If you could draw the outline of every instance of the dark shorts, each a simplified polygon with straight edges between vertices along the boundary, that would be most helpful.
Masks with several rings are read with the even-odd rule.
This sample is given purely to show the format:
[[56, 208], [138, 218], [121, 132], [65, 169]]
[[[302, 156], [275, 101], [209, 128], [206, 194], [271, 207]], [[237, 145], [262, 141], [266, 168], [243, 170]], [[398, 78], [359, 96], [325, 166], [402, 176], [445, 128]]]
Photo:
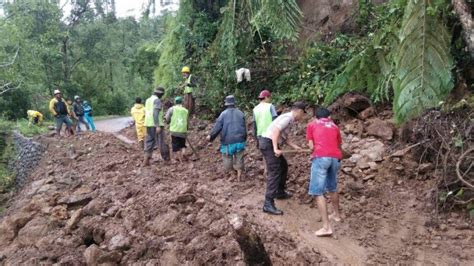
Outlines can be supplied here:
[[172, 142], [172, 151], [175, 152], [179, 151], [184, 148], [186, 148], [186, 138], [179, 137], [175, 136], [171, 136]]

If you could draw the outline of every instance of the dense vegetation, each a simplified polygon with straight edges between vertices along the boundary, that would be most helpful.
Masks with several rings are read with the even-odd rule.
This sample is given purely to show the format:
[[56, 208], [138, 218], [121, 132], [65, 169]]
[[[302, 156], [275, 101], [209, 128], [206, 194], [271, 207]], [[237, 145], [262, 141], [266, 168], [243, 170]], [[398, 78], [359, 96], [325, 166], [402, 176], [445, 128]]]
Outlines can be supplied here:
[[157, 42], [162, 34], [161, 18], [148, 18], [145, 14], [138, 22], [134, 17], [122, 18], [116, 17], [111, 1], [101, 0], [91, 1], [84, 0], [80, 1], [72, 1], [72, 13], [65, 17], [58, 1], [14, 1], [3, 6], [4, 17], [0, 17], [0, 56], [1, 67], [0, 76], [0, 114], [11, 120], [26, 116], [26, 110], [31, 108], [48, 114], [47, 105], [54, 89], [60, 88], [65, 97], [71, 98], [75, 95], [81, 95], [83, 99], [90, 100], [97, 114], [115, 114], [124, 113], [133, 103], [133, 99], [137, 96], [146, 97], [152, 85], [152, 73], [156, 63], [157, 50], [148, 44]]
[[[207, 96], [200, 101], [215, 111], [221, 106], [208, 103], [219, 101], [226, 94], [231, 93], [252, 100], [261, 88], [267, 87], [276, 93], [276, 100], [281, 103], [301, 99], [320, 104], [329, 104], [340, 94], [347, 91], [357, 91], [368, 94], [375, 102], [392, 100], [397, 120], [401, 122], [419, 114], [427, 108], [436, 106], [447, 97], [454, 85], [453, 70], [455, 65], [462, 66], [469, 57], [463, 50], [464, 45], [461, 35], [454, 35], [447, 30], [459, 27], [448, 1], [432, 1], [398, 0], [377, 6], [370, 1], [359, 1], [359, 7], [355, 15], [358, 26], [354, 32], [337, 36], [329, 41], [312, 43], [302, 48], [298, 41], [298, 31], [301, 12], [295, 1], [215, 1], [211, 6], [205, 1], [182, 0], [177, 16], [168, 18], [166, 34], [161, 45], [161, 54], [155, 76], [155, 83], [171, 88], [180, 81], [177, 65], [190, 64], [201, 79], [202, 88]], [[234, 70], [240, 67], [251, 67], [253, 82], [236, 84]], [[254, 101], [244, 101], [250, 108]], [[453, 62], [453, 56], [460, 60]]]
[[[114, 1], [100, 0], [88, 0], [72, 1], [73, 8], [70, 15], [65, 16], [58, 1], [31, 1], [25, 0], [3, 5], [4, 16], [0, 18], [0, 33], [9, 37], [0, 39], [0, 93], [0, 114], [10, 119], [24, 117], [27, 109], [32, 108], [45, 112], [53, 89], [60, 87], [68, 98], [78, 94], [92, 102], [97, 114], [118, 114], [126, 112], [136, 96], [146, 97], [153, 86], [161, 85], [166, 88], [168, 96], [179, 94], [178, 85], [183, 82], [179, 69], [184, 65], [189, 65], [199, 81], [199, 102], [202, 108], [219, 111], [223, 96], [232, 93], [242, 100], [242, 108], [250, 109], [254, 103], [256, 94], [263, 88], [268, 88], [274, 92], [276, 102], [283, 103], [301, 99], [320, 104], [329, 104], [339, 95], [347, 91], [357, 91], [368, 94], [375, 102], [392, 102], [397, 120], [401, 123], [444, 100], [455, 85], [454, 72], [469, 61], [458, 21], [448, 0], [397, 0], [377, 5], [368, 0], [359, 0], [353, 16], [355, 26], [354, 31], [336, 35], [328, 40], [301, 44], [298, 32], [301, 27], [302, 13], [295, 0], [253, 0], [231, 1], [180, 0], [180, 9], [174, 14], [164, 14], [151, 18], [147, 9], [141, 18], [116, 18]], [[242, 66], [252, 69], [252, 81], [237, 84], [234, 71]]]

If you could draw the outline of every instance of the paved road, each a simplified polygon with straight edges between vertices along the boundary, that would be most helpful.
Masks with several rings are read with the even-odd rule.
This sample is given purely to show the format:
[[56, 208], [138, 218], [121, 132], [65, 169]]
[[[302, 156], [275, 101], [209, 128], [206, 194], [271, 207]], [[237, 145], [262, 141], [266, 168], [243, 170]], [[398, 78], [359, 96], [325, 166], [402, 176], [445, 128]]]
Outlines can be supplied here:
[[107, 119], [95, 122], [96, 128], [99, 131], [111, 133], [116, 133], [130, 125], [132, 118], [130, 117], [119, 117], [117, 118]]

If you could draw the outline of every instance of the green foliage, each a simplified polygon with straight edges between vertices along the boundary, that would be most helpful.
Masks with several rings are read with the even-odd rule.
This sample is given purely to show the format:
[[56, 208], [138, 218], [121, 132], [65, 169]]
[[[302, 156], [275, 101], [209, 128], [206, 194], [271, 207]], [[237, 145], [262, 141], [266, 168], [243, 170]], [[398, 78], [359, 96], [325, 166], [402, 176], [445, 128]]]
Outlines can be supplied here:
[[302, 17], [302, 13], [296, 1], [292, 0], [263, 0], [259, 1], [251, 0], [247, 0], [251, 11], [251, 17], [252, 15], [251, 24], [258, 30], [268, 27], [275, 37], [279, 39], [290, 39], [295, 41], [298, 35], [298, 31]]
[[10, 138], [9, 139], [10, 131], [8, 130], [11, 126], [11, 122], [0, 119], [0, 193], [4, 193], [14, 186], [14, 179], [12, 174], [7, 168], [8, 163], [14, 155], [13, 147]]
[[[167, 32], [163, 42], [159, 44], [161, 53], [158, 66], [155, 72], [155, 85], [162, 85], [166, 87], [169, 95], [181, 93], [176, 88], [183, 80], [179, 69], [184, 65], [189, 65], [193, 74], [199, 79], [198, 102], [212, 111], [220, 111], [221, 105], [215, 102], [222, 102], [224, 95], [232, 93], [246, 99], [255, 97], [256, 86], [252, 84], [235, 84], [235, 69], [253, 64], [261, 66], [273, 74], [277, 68], [269, 55], [271, 43], [279, 40], [296, 39], [301, 12], [295, 1], [258, 1], [254, 0], [236, 1], [218, 1], [211, 8], [196, 0], [182, 0], [176, 17], [168, 17]], [[267, 76], [258, 86], [262, 86], [271, 82]]]
[[[66, 98], [71, 98], [75, 95], [81, 95], [83, 99], [91, 101], [96, 114], [122, 114], [133, 104], [133, 99], [138, 96], [144, 97], [149, 95], [153, 80], [153, 72], [159, 57], [156, 49], [150, 49], [161, 37], [163, 26], [162, 18], [143, 18], [138, 21], [133, 18], [116, 18], [107, 1], [97, 0], [93, 4], [88, 1], [75, 1], [71, 4], [74, 11], [66, 18], [62, 19], [63, 14], [57, 1], [40, 1], [26, 0], [7, 3], [3, 7], [5, 16], [0, 18], [0, 35], [9, 37], [0, 39], [0, 62], [6, 62], [13, 58], [16, 50], [20, 51], [13, 64], [0, 70], [0, 84], [10, 82], [14, 88], [0, 96], [0, 113], [9, 119], [25, 117], [27, 109], [35, 109], [49, 116], [48, 105], [53, 90], [59, 87]], [[107, 14], [104, 10], [110, 10]]]
[[393, 106], [397, 121], [401, 122], [419, 114], [426, 109], [438, 105], [440, 101], [444, 100], [447, 95], [453, 87], [453, 83], [451, 74], [452, 60], [449, 50], [449, 36], [445, 26], [433, 10], [433, 6], [429, 1], [425, 0], [419, 1], [411, 0], [408, 4], [406, 8], [403, 24], [399, 35], [400, 39], [400, 43], [395, 60], [396, 66], [394, 84], [395, 96]]
[[[326, 94], [337, 93], [330, 90], [330, 85], [345, 63], [362, 50], [364, 43], [361, 39], [353, 38], [346, 35], [337, 35], [334, 39], [327, 43], [321, 42], [317, 42], [308, 47], [297, 63], [290, 62], [296, 67], [291, 67], [280, 77], [276, 80], [277, 88], [281, 88], [274, 97], [277, 102], [284, 103], [300, 100], [304, 100], [313, 103], [321, 103]], [[288, 91], [288, 83], [291, 87]]]

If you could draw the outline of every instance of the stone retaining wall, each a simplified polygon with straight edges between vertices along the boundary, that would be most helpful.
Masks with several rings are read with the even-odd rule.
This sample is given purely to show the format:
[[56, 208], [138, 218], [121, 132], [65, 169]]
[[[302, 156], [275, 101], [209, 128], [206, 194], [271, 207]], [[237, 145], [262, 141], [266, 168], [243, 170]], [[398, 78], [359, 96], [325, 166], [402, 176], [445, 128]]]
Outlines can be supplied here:
[[16, 154], [13, 160], [10, 161], [8, 167], [14, 172], [16, 179], [15, 183], [17, 188], [19, 188], [24, 185], [27, 181], [29, 175], [35, 168], [41, 159], [43, 154], [46, 149], [43, 145], [37, 142], [30, 138], [25, 137], [20, 133], [14, 130], [13, 135], [13, 141]]

